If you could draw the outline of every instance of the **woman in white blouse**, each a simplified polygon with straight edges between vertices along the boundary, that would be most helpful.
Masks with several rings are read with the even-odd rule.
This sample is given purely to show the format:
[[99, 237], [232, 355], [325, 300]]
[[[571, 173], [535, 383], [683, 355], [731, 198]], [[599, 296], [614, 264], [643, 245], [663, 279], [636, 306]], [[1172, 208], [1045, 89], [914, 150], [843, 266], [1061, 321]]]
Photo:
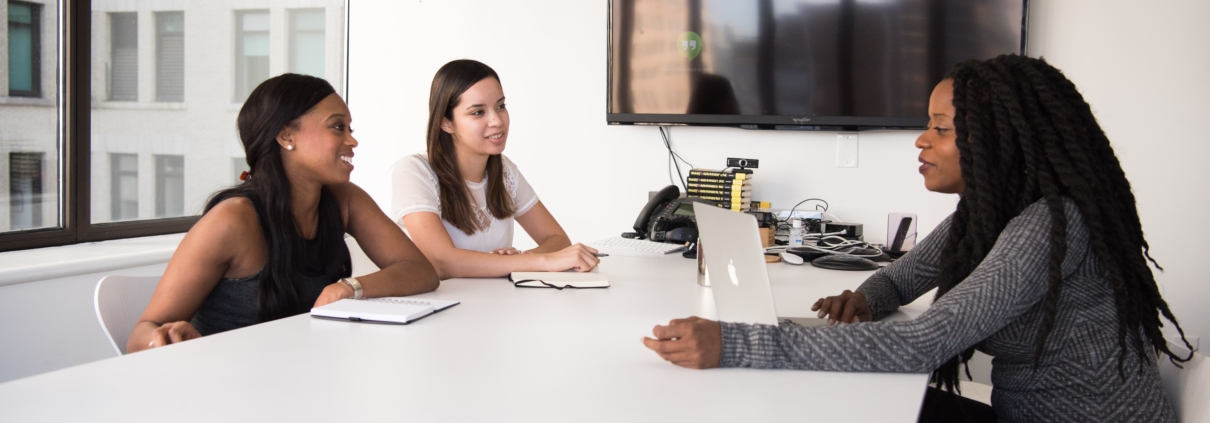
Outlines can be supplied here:
[[[392, 216], [433, 264], [442, 279], [457, 277], [500, 277], [515, 271], [589, 271], [597, 265], [596, 250], [580, 244], [572, 245], [568, 237], [512, 162], [502, 155], [507, 140], [509, 120], [502, 88], [497, 73], [483, 63], [471, 60], [455, 60], [441, 67], [434, 77], [430, 94], [430, 112], [427, 139], [427, 153], [403, 157], [391, 169], [393, 187]], [[512, 247], [514, 218], [539, 246], [531, 250], [520, 251]]]

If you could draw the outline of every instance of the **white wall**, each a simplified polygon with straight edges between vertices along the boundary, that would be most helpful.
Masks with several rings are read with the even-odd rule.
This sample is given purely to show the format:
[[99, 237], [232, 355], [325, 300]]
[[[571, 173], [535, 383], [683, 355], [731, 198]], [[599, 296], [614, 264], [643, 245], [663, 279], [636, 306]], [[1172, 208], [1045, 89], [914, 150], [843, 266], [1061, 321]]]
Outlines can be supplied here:
[[1204, 163], [1210, 156], [1210, 126], [1207, 122], [1210, 106], [1210, 2], [1195, 0], [1144, 2], [1079, 0], [1039, 1], [1032, 2], [1030, 55], [1044, 57], [1077, 84], [1109, 137], [1133, 187], [1145, 234], [1152, 248], [1151, 253], [1166, 271], [1156, 273], [1166, 299], [1187, 334], [1210, 336], [1210, 292], [1202, 255], [1206, 239], [1210, 239], [1210, 222], [1203, 216], [1210, 203], [1210, 169]]
[[[452, 1], [434, 2], [353, 2], [350, 9], [350, 104], [360, 142], [353, 179], [387, 208], [391, 194], [386, 170], [399, 157], [424, 150], [424, 132], [429, 84], [437, 67], [452, 59], [473, 58], [493, 66], [501, 75], [513, 122], [506, 154], [517, 163], [574, 241], [593, 241], [626, 231], [649, 191], [668, 184], [666, 153], [655, 128], [605, 125], [607, 1], [581, 2], [522, 0], [504, 2]], [[1199, 240], [1210, 239], [1210, 223], [1197, 215], [1207, 207], [1208, 171], [1200, 162], [1210, 154], [1204, 121], [1210, 94], [1210, 25], [1206, 25], [1210, 4], [1199, 0], [1155, 2], [1053, 1], [1032, 0], [1030, 55], [1042, 54], [1075, 81], [1089, 100], [1110, 137], [1135, 188], [1144, 225], [1154, 255], [1168, 271], [1159, 276], [1168, 300], [1189, 334], [1210, 334], [1210, 310], [1197, 306], [1210, 300], [1197, 272]], [[919, 213], [923, 235], [953, 210], [957, 198], [925, 192], [916, 170], [915, 132], [861, 132], [859, 169], [835, 168], [835, 133], [752, 131], [724, 128], [674, 128], [674, 148], [697, 167], [722, 167], [727, 156], [761, 159], [755, 182], [756, 196], [784, 209], [809, 196], [831, 201], [832, 212], [844, 220], [865, 223], [869, 240], [884, 241], [886, 213], [899, 210]], [[519, 231], [517, 244], [527, 242]]]
[[[462, 1], [422, 2], [354, 2], [350, 8], [350, 104], [359, 141], [354, 180], [388, 208], [391, 188], [386, 176], [389, 166], [401, 156], [423, 151], [429, 87], [433, 73], [450, 59], [471, 58], [487, 63], [500, 73], [512, 118], [509, 144], [505, 153], [518, 164], [545, 203], [575, 241], [595, 241], [628, 230], [649, 192], [669, 184], [667, 153], [655, 127], [613, 126], [605, 124], [607, 2], [506, 1], [502, 2]], [[906, 211], [920, 213], [922, 231], [927, 231], [952, 211], [957, 199], [926, 192], [916, 171], [915, 131], [863, 132], [860, 137], [860, 168], [838, 169], [835, 165], [836, 133], [752, 131], [727, 128], [675, 127], [672, 132], [675, 150], [698, 167], [723, 168], [727, 157], [742, 157], [762, 160], [755, 179], [755, 197], [787, 209], [804, 198], [819, 197], [832, 203], [831, 212], [844, 220], [864, 223], [870, 239], [884, 240], [887, 212]], [[516, 243], [529, 242], [521, 232]]]

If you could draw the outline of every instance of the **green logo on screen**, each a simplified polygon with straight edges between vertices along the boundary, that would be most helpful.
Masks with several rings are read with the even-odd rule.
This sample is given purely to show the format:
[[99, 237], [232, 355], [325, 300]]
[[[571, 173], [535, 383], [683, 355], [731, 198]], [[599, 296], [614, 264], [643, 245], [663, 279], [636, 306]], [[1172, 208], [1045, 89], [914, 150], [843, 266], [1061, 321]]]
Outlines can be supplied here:
[[689, 60], [693, 60], [698, 56], [702, 49], [702, 39], [697, 33], [690, 31], [682, 33], [677, 41], [677, 48], [679, 52]]

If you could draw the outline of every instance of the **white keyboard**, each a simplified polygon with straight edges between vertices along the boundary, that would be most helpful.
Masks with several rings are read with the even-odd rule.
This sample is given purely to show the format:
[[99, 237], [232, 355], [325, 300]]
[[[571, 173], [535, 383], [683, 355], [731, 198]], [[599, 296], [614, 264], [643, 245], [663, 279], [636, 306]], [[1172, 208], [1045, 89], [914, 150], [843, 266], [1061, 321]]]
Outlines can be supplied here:
[[614, 237], [590, 243], [587, 245], [598, 248], [621, 250], [649, 254], [667, 254], [675, 252], [684, 251], [686, 247], [684, 245], [643, 240], [631, 239], [619, 237]]

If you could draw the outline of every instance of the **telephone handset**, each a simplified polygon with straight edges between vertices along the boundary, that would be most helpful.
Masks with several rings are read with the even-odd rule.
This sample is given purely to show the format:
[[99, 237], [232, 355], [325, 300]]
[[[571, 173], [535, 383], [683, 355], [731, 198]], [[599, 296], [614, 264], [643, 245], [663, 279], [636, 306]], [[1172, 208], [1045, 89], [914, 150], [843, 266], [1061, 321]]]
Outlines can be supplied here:
[[656, 194], [643, 209], [637, 219], [634, 226], [635, 231], [634, 235], [640, 239], [645, 238], [651, 241], [675, 243], [696, 242], [698, 234], [693, 203], [706, 201], [694, 198], [681, 198], [679, 189], [674, 185], [669, 185]]
[[662, 189], [653, 197], [649, 201], [643, 208], [637, 217], [633, 227], [638, 238], [647, 238], [650, 234], [648, 233], [652, 216], [662, 209], [664, 205], [680, 196], [680, 189], [675, 185], [669, 185]]

